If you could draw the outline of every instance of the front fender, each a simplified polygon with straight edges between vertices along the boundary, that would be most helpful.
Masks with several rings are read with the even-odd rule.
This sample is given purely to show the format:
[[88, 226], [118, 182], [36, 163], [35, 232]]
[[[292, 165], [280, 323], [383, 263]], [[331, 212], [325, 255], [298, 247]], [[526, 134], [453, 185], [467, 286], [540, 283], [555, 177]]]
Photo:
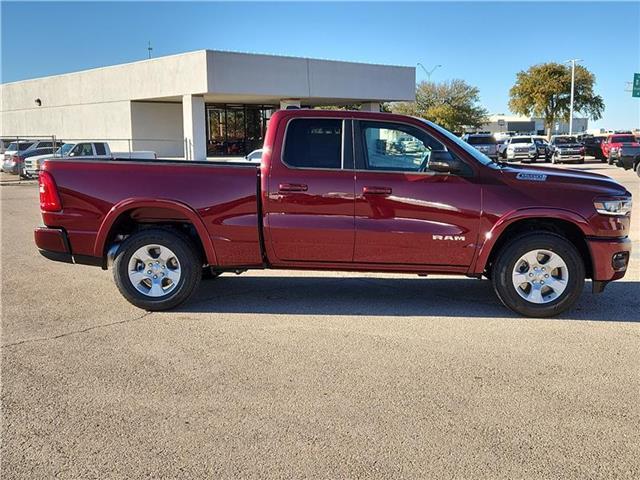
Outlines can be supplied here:
[[113, 206], [107, 214], [101, 224], [99, 228], [94, 247], [94, 256], [104, 258], [106, 251], [106, 242], [113, 226], [118, 218], [126, 212], [134, 209], [146, 207], [160, 208], [164, 208], [178, 212], [189, 220], [193, 225], [200, 239], [204, 249], [207, 261], [211, 265], [217, 265], [217, 257], [211, 239], [203, 222], [197, 212], [187, 205], [181, 202], [172, 200], [148, 198], [127, 198]]
[[550, 218], [567, 221], [575, 225], [582, 231], [585, 236], [590, 236], [594, 234], [593, 229], [585, 218], [573, 211], [562, 209], [536, 208], [526, 208], [512, 211], [501, 217], [485, 235], [484, 239], [480, 238], [481, 244], [478, 249], [478, 253], [469, 273], [475, 275], [482, 274], [484, 271], [491, 252], [503, 233], [508, 227], [516, 222], [529, 219], [548, 219]]

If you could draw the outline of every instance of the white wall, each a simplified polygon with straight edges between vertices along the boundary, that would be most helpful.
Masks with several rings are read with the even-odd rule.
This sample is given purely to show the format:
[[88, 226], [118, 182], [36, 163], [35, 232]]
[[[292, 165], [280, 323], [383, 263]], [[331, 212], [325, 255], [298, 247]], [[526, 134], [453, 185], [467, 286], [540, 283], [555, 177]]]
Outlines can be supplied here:
[[131, 121], [133, 145], [134, 150], [153, 150], [160, 156], [180, 157], [184, 156], [184, 144], [182, 110], [182, 103], [136, 102], [131, 102]]
[[0, 86], [3, 112], [35, 108], [35, 98], [41, 99], [43, 108], [124, 101], [175, 96], [181, 96], [186, 93], [205, 93], [207, 88], [206, 69], [206, 51], [198, 51], [189, 53], [60, 75], [4, 84]]
[[40, 107], [7, 112], [2, 111], [2, 118], [1, 135], [6, 136], [36, 135], [45, 136], [55, 135], [59, 139], [70, 141], [83, 139], [88, 140], [108, 139], [112, 149], [122, 150], [128, 148], [127, 142], [112, 141], [112, 139], [126, 139], [131, 138], [130, 101], [124, 101], [101, 104], [86, 104], [44, 108]]
[[415, 68], [347, 62], [342, 62], [291, 57], [214, 51], [207, 51], [207, 64], [208, 92], [224, 94], [246, 94], [270, 96], [284, 98], [326, 97], [332, 99], [389, 100], [415, 100]]

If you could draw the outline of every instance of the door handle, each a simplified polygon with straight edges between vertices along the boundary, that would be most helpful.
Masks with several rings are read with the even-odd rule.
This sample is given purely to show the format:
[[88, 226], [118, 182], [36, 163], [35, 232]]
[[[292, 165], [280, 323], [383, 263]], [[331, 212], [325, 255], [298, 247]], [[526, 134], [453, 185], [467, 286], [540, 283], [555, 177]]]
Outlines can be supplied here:
[[366, 186], [364, 187], [363, 188], [363, 194], [368, 195], [366, 194], [386, 195], [390, 195], [392, 192], [392, 188], [388, 187], [370, 186]]
[[308, 190], [308, 186], [305, 184], [298, 184], [282, 183], [280, 184], [279, 185], [279, 191], [282, 192], [304, 192]]

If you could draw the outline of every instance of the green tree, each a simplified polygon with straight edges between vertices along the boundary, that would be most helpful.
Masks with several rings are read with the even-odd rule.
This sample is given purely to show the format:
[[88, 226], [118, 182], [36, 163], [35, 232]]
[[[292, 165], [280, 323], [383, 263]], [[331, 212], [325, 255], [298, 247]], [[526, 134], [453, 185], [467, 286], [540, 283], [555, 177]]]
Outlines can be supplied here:
[[487, 110], [479, 105], [480, 97], [478, 88], [470, 85], [459, 79], [439, 83], [423, 81], [416, 88], [416, 102], [399, 102], [391, 104], [391, 112], [422, 117], [432, 121], [451, 131], [460, 131], [465, 127], [478, 128], [487, 121]]
[[[543, 117], [548, 136], [550, 136], [554, 125], [557, 120], [569, 121], [570, 111], [571, 70], [569, 66], [557, 63], [545, 63], [532, 66], [526, 71], [521, 71], [517, 74], [516, 83], [510, 90], [509, 108], [515, 113], [528, 116]], [[575, 71], [574, 106], [574, 113], [581, 113], [594, 120], [601, 118], [605, 107], [602, 97], [594, 93], [595, 76], [585, 67], [577, 65]]]

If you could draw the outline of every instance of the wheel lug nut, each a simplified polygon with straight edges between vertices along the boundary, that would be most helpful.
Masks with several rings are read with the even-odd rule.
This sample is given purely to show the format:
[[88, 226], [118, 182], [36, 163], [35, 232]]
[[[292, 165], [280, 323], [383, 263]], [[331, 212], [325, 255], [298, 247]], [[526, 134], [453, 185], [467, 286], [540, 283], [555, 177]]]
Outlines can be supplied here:
[[148, 270], [147, 273], [148, 274], [150, 275], [152, 272], [151, 270]]
[[533, 273], [529, 273], [529, 276], [532, 277], [533, 275]]
[[545, 274], [545, 278], [548, 278], [550, 276], [547, 274]]
[[157, 275], [154, 275], [153, 278], [156, 279], [158, 278]]

